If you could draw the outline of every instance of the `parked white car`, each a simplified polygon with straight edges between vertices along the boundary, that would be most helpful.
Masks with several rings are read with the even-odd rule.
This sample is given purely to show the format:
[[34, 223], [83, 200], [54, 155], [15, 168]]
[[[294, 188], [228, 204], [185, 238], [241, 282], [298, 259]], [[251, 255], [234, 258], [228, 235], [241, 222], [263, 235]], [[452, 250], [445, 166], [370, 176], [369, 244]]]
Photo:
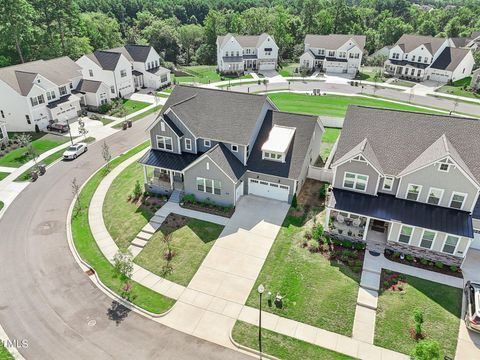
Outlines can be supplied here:
[[67, 148], [62, 157], [66, 160], [71, 160], [75, 159], [80, 155], [87, 151], [89, 149], [88, 148], [86, 143], [77, 143]]

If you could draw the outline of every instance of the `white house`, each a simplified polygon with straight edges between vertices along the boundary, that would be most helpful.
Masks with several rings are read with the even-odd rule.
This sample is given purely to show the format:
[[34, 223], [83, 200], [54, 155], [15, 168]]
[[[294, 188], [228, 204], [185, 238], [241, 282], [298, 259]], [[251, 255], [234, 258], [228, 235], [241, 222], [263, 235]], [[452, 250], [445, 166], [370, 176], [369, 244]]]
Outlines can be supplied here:
[[273, 37], [268, 34], [264, 33], [257, 36], [244, 36], [228, 34], [224, 36], [217, 36], [217, 69], [222, 73], [242, 73], [245, 71], [275, 70], [278, 63], [278, 47]]
[[356, 74], [359, 70], [362, 60], [366, 37], [362, 35], [353, 35], [331, 34], [329, 35], [306, 35], [304, 52], [300, 57], [300, 65], [311, 70], [317, 69], [329, 73], [341, 73]]
[[470, 76], [474, 65], [474, 59], [471, 50], [467, 49], [453, 47], [451, 39], [425, 36], [411, 35], [403, 35], [392, 48], [389, 54], [389, 58], [385, 63], [385, 72], [393, 76], [418, 81], [431, 80], [446, 83], [450, 81], [456, 81], [464, 78]]
[[105, 83], [110, 88], [110, 98], [121, 97], [133, 93], [135, 90], [134, 81], [132, 73], [132, 65], [125, 55], [119, 52], [105, 51], [98, 51], [83, 56], [75, 62], [81, 67], [84, 80], [92, 80]]
[[108, 50], [106, 51], [120, 53], [126, 57], [130, 62], [132, 66], [132, 71], [135, 88], [138, 89], [144, 87], [156, 89], [167, 86], [171, 83], [170, 74], [170, 70], [160, 66], [160, 56], [152, 46], [146, 45], [125, 45], [125, 46]]
[[110, 88], [104, 83], [99, 81], [91, 80], [86, 80], [82, 79], [79, 83], [76, 89], [72, 91], [75, 94], [83, 95], [82, 105], [86, 105], [89, 110], [93, 111], [102, 105], [108, 104], [112, 98]]
[[7, 131], [35, 131], [37, 126], [41, 130], [46, 128], [48, 123], [76, 119], [80, 113], [82, 97], [73, 93], [82, 78], [81, 68], [72, 60], [66, 56], [46, 61], [42, 60], [6, 67], [0, 69], [0, 121], [5, 122]]

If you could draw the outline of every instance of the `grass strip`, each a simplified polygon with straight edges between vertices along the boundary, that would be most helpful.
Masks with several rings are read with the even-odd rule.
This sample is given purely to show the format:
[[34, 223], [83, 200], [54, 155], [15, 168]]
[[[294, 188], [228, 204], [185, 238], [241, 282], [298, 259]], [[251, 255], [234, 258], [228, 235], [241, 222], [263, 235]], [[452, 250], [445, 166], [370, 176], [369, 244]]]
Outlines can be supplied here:
[[[130, 120], [133, 122], [140, 120], [149, 115], [156, 112], [157, 111], [161, 110], [163, 106], [162, 105], [158, 105], [144, 112], [129, 119]], [[121, 122], [111, 127], [115, 129], [120, 129], [123, 127], [123, 123]]]

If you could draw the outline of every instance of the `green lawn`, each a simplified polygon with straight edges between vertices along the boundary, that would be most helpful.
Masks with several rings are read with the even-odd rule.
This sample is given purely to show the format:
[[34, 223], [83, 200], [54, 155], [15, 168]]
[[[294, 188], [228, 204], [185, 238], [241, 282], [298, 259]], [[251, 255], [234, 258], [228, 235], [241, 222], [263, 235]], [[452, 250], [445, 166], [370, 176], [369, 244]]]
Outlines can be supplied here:
[[0, 203], [0, 211], [4, 206], [4, 204], [1, 200]]
[[[147, 116], [152, 114], [162, 109], [163, 105], [159, 105], [145, 111], [144, 112], [133, 117], [128, 120], [132, 120], [130, 121], [135, 122], [142, 119]], [[112, 128], [117, 129], [121, 129], [123, 125], [122, 126], [122, 122], [120, 122], [112, 127]]]
[[[118, 294], [120, 293], [123, 283], [117, 275], [113, 267], [103, 255], [97, 245], [95, 240], [92, 235], [88, 220], [88, 207], [95, 191], [103, 178], [108, 174], [103, 168], [93, 176], [85, 185], [81, 192], [80, 198], [81, 210], [74, 214], [71, 220], [73, 241], [80, 257], [94, 269], [101, 280], [107, 287]], [[138, 306], [154, 313], [163, 313], [174, 305], [174, 300], [163, 296], [133, 281], [133, 286], [131, 293], [131, 301]], [[114, 168], [127, 159], [149, 146], [149, 142], [145, 142], [111, 161], [110, 169]]]
[[[263, 353], [271, 355], [284, 360], [298, 360], [311, 359], [334, 360], [348, 360], [353, 358], [297, 339], [274, 332], [262, 328], [262, 349]], [[241, 321], [237, 321], [232, 331], [232, 337], [237, 343], [258, 351], [258, 327]]]
[[[190, 82], [205, 83], [203, 84], [221, 81], [221, 75], [216, 72], [216, 66], [200, 65], [198, 66], [187, 66], [179, 68], [179, 70], [183, 71], [192, 75], [193, 76], [175, 76], [172, 81], [180, 83]], [[251, 75], [246, 74], [239, 77], [232, 75], [225, 75], [224, 78], [227, 79], [244, 79], [251, 78]]]
[[[480, 99], [480, 94], [468, 90], [471, 82], [471, 76], [466, 78], [462, 79], [455, 82], [451, 85], [445, 85], [436, 90], [436, 92], [450, 94], [460, 96], [477, 99]], [[463, 89], [465, 85], [468, 89]]]
[[[188, 219], [185, 225], [178, 229], [174, 230], [164, 223], [148, 242], [148, 243], [142, 251], [135, 259], [135, 263], [160, 276], [170, 280], [180, 285], [187, 286], [199, 267], [205, 257], [222, 231], [224, 226], [195, 219]], [[176, 255], [173, 258], [168, 264], [163, 255], [167, 251], [166, 245], [162, 242], [163, 234], [172, 233], [172, 248]]]
[[457, 341], [462, 301], [462, 290], [410, 276], [406, 276], [407, 280], [404, 294], [398, 291], [387, 290], [380, 293], [378, 304], [374, 344], [403, 353], [410, 354], [416, 343], [410, 336], [409, 331], [413, 324], [413, 311], [417, 308], [422, 310], [424, 318], [423, 331], [426, 335], [426, 339], [430, 339], [438, 341], [443, 349], [442, 360], [445, 355], [454, 358]]
[[[70, 140], [69, 137], [64, 136], [60, 135], [40, 133], [38, 134], [33, 133], [35, 134], [31, 134], [34, 140], [32, 142], [33, 149], [35, 150], [37, 155], [39, 155]], [[4, 156], [0, 158], [0, 166], [19, 167], [24, 164], [30, 160], [26, 148], [17, 148]], [[9, 134], [10, 139], [14, 139], [15, 135], [13, 134]]]
[[299, 67], [299, 64], [297, 63], [294, 63], [290, 64], [283, 66], [281, 70], [278, 71], [280, 75], [281, 75], [285, 77], [300, 76], [300, 74], [296, 73], [295, 74], [295, 69]]
[[106, 227], [112, 238], [120, 248], [127, 248], [131, 242], [154, 214], [154, 212], [148, 208], [126, 200], [128, 195], [132, 194], [137, 180], [139, 181], [143, 189], [144, 178], [142, 166], [136, 162], [127, 167], [112, 183], [107, 193], [103, 206], [103, 216]]
[[7, 177], [10, 173], [2, 172], [0, 172], [0, 181]]
[[169, 96], [169, 94], [165, 94], [160, 92], [157, 92], [156, 95], [157, 97], [168, 98]]
[[337, 117], [344, 117], [349, 105], [358, 105], [409, 111], [428, 113], [442, 114], [438, 111], [420, 108], [406, 103], [395, 103], [381, 100], [377, 98], [372, 98], [353, 96], [340, 96], [336, 95], [314, 96], [291, 93], [273, 93], [268, 95], [282, 111], [302, 113], [319, 115]]
[[[10, 353], [4, 346], [0, 341], [0, 360], [14, 360], [14, 358]], [[1, 210], [1, 206], [0, 208]]]
[[385, 82], [386, 78], [383, 75], [383, 69], [381, 68], [372, 68], [366, 69], [365, 67], [355, 78], [355, 80], [359, 80], [366, 81], [375, 82], [375, 74], [379, 72], [381, 73], [381, 77], [377, 79], [377, 82], [380, 83]]
[[301, 246], [303, 242], [303, 218], [287, 216], [276, 239], [253, 289], [247, 301], [248, 306], [258, 307], [258, 294], [256, 290], [259, 284], [264, 284], [266, 291], [271, 291], [273, 295], [279, 292], [284, 298], [284, 305], [283, 309], [268, 306], [266, 296], [262, 308], [277, 315], [289, 318], [351, 337], [358, 289], [359, 275], [354, 273], [347, 267], [336, 263], [332, 263], [320, 254], [310, 252]]
[[323, 161], [326, 161], [330, 153], [333, 146], [337, 139], [340, 135], [341, 129], [335, 128], [325, 128], [325, 131], [322, 137], [322, 141], [320, 149], [320, 156]]

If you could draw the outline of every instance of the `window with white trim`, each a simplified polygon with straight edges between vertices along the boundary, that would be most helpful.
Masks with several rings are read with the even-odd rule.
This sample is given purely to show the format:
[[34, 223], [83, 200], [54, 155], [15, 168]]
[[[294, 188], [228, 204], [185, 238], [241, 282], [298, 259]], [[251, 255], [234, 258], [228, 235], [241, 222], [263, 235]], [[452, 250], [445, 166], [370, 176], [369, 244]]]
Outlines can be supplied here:
[[63, 87], [59, 87], [59, 90], [60, 96], [64, 96], [67, 95], [67, 90], [66, 86], [61, 86]]
[[439, 204], [443, 196], [444, 190], [442, 189], [435, 188], [431, 188], [430, 187], [428, 196], [427, 201], [428, 204], [437, 205]]
[[192, 150], [192, 140], [189, 138], [185, 138], [185, 149], [188, 150]]
[[231, 148], [231, 150], [234, 152], [238, 152], [238, 145], [233, 145], [232, 143]]
[[457, 192], [453, 192], [452, 197], [450, 202], [450, 206], [451, 208], [460, 209], [460, 211], [463, 207], [467, 196], [467, 194]]
[[402, 225], [399, 235], [398, 242], [409, 244], [412, 236], [413, 231], [413, 227]]
[[439, 162], [438, 170], [442, 172], [449, 172], [451, 166], [454, 163], [447, 158], [440, 161]]
[[89, 69], [89, 76], [92, 77], [93, 77], [93, 70], [91, 69]]
[[407, 193], [406, 199], [410, 200], [417, 201], [421, 192], [422, 188], [422, 185], [408, 184]]
[[221, 181], [197, 177], [196, 179], [197, 189], [197, 190], [202, 192], [209, 193], [217, 195], [221, 195]]
[[173, 142], [171, 137], [167, 137], [158, 135], [156, 136], [157, 142], [157, 146], [159, 149], [171, 151], [173, 150]]
[[385, 190], [389, 190], [389, 191], [393, 189], [394, 179], [394, 177], [386, 176], [385, 177], [383, 183], [382, 189]]
[[211, 147], [211, 141], [206, 139], [204, 139], [203, 142], [205, 147]]
[[358, 174], [347, 172], [346, 172], [344, 176], [343, 187], [345, 188], [352, 189], [360, 191], [366, 191], [369, 177], [366, 175]]
[[263, 151], [262, 155], [262, 159], [272, 160], [277, 161], [282, 161], [283, 159], [283, 155], [280, 153], [265, 151]]
[[127, 71], [123, 69], [123, 70], [120, 71], [121, 78], [128, 76], [127, 75]]
[[437, 233], [433, 231], [428, 230], [424, 230], [422, 236], [421, 242], [420, 243], [420, 247], [428, 249], [431, 249]]
[[442, 249], [442, 252], [450, 254], [454, 254], [458, 243], [460, 239], [459, 237], [451, 235], [447, 235], [445, 242]]
[[161, 131], [164, 132], [165, 132], [165, 122], [163, 121], [160, 122]]

